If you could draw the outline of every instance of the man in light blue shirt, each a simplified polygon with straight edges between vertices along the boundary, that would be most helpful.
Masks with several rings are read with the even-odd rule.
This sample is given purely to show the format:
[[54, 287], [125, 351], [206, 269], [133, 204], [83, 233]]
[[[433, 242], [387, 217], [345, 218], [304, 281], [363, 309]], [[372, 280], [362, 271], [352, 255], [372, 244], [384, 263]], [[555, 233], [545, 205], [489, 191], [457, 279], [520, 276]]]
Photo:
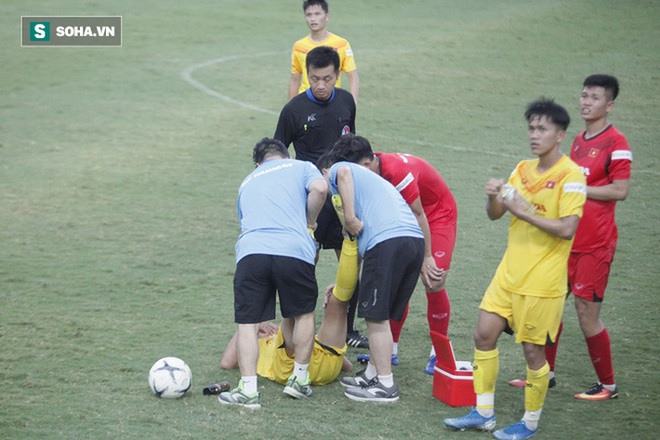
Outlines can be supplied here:
[[342, 201], [345, 231], [358, 239], [358, 251], [363, 260], [363, 265], [358, 294], [358, 317], [365, 318], [370, 342], [370, 361], [365, 370], [352, 377], [344, 377], [341, 382], [345, 388], [345, 395], [355, 401], [392, 402], [399, 400], [399, 391], [392, 374], [391, 359], [393, 342], [388, 319], [400, 320], [414, 290], [424, 257], [424, 237], [416, 219], [409, 206], [397, 190], [388, 182], [369, 170], [356, 164], [340, 161], [341, 158], [330, 152], [325, 154], [318, 160], [317, 165], [325, 177], [333, 197], [340, 196]]
[[260, 398], [257, 388], [257, 362], [259, 354], [258, 335], [258, 323], [275, 319], [277, 296], [283, 320], [281, 326], [285, 340], [291, 341], [295, 360], [293, 372], [283, 392], [295, 398], [308, 397], [312, 395], [308, 367], [314, 343], [315, 329], [314, 313], [318, 294], [314, 262], [317, 247], [310, 233], [316, 225], [316, 220], [327, 195], [327, 185], [319, 171], [311, 163], [290, 159], [287, 148], [279, 140], [264, 138], [253, 149], [253, 159], [258, 168], [245, 178], [239, 189], [237, 207], [242, 232], [236, 245], [237, 264], [234, 279], [234, 299], [235, 321], [238, 325], [237, 337], [239, 366], [241, 378], [237, 388], [217, 396], [222, 404], [237, 404], [251, 409], [260, 408]]

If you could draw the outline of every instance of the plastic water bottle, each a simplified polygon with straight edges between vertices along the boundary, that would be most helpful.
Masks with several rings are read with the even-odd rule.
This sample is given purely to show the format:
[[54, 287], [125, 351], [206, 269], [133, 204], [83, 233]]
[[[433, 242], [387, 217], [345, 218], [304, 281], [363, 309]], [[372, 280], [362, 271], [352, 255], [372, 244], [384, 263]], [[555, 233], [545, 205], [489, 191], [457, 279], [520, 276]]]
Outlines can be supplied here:
[[[515, 188], [512, 186], [507, 184], [503, 185], [500, 191], [501, 196], [506, 200], [509, 201], [513, 200], [516, 192]], [[518, 200], [520, 205], [521, 205], [525, 212], [532, 214], [536, 213], [536, 208], [532, 204], [532, 203], [527, 200], [519, 194]]]

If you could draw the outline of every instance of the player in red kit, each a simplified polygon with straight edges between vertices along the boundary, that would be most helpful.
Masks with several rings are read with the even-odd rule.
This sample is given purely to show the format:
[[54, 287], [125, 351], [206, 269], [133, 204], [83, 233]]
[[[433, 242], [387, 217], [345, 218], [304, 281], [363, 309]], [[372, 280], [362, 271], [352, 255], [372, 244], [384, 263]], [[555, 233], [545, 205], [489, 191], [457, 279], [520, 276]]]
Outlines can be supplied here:
[[[571, 148], [570, 157], [583, 170], [587, 183], [587, 199], [584, 209], [584, 213], [577, 230], [568, 263], [568, 274], [570, 289], [573, 294], [579, 323], [587, 344], [590, 357], [598, 378], [598, 383], [585, 392], [574, 395], [576, 399], [597, 401], [618, 398], [618, 391], [614, 377], [609, 333], [599, 316], [617, 243], [618, 233], [615, 218], [616, 201], [625, 200], [628, 194], [631, 171], [632, 154], [626, 137], [607, 120], [619, 91], [618, 81], [614, 76], [598, 74], [587, 77], [584, 81], [579, 103], [581, 115], [587, 128], [577, 135]], [[555, 344], [546, 346], [546, 356], [551, 368], [550, 387], [555, 385], [554, 370], [558, 342], [562, 327], [561, 326]], [[512, 386], [524, 386], [525, 382], [521, 380], [510, 381]]]
[[[457, 208], [453, 195], [438, 171], [426, 161], [413, 155], [397, 153], [374, 153], [368, 141], [362, 137], [349, 135], [341, 138], [333, 147], [333, 151], [350, 161], [365, 166], [393, 184], [408, 204], [415, 215], [425, 237], [425, 259], [420, 275], [426, 289], [428, 302], [427, 317], [430, 329], [447, 336], [451, 310], [450, 303], [445, 287], [446, 274], [449, 269], [456, 238]], [[391, 363], [398, 366], [398, 343], [408, 310], [407, 306], [402, 321], [389, 320], [394, 343]], [[433, 374], [436, 358], [432, 348], [428, 364], [425, 370], [428, 374]], [[360, 355], [366, 361], [367, 355]]]

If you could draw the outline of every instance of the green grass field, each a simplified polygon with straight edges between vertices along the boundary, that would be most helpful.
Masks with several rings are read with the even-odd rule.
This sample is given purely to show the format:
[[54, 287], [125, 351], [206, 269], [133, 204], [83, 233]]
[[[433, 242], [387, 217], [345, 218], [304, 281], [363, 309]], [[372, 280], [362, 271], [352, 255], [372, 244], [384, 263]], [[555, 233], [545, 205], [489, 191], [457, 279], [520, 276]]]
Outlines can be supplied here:
[[[273, 136], [277, 115], [286, 98], [291, 44], [307, 33], [299, 0], [245, 2], [234, 0], [184, 2], [158, 1], [72, 2], [61, 0], [6, 0], [0, 9], [0, 439], [304, 438], [459, 439], [490, 438], [486, 433], [453, 433], [442, 426], [442, 419], [463, 414], [466, 408], [452, 408], [431, 397], [432, 378], [422, 373], [429, 351], [423, 290], [418, 287], [400, 345], [401, 366], [394, 369], [401, 391], [400, 403], [384, 406], [359, 404], [344, 397], [339, 383], [315, 388], [313, 400], [295, 401], [284, 396], [279, 385], [261, 380], [262, 410], [253, 413], [225, 407], [200, 392], [203, 387], [220, 380], [238, 381], [238, 371], [222, 372], [218, 365], [222, 349], [234, 331], [232, 282], [235, 241], [239, 232], [234, 202], [239, 182], [252, 169], [251, 148], [262, 136]], [[592, 73], [612, 73], [623, 86], [610, 120], [627, 135], [635, 155], [630, 197], [618, 207], [620, 240], [602, 316], [612, 336], [619, 400], [597, 403], [580, 402], [571, 397], [596, 381], [571, 301], [567, 305], [557, 370], [559, 385], [548, 393], [538, 439], [633, 438], [658, 438], [659, 352], [657, 342], [659, 285], [660, 163], [657, 149], [660, 82], [660, 3], [656, 0], [446, 1], [332, 0], [330, 28], [353, 44], [361, 80], [357, 132], [369, 138], [377, 150], [417, 153], [436, 165], [452, 188], [459, 207], [459, 235], [448, 285], [453, 311], [450, 334], [459, 359], [470, 360], [478, 303], [504, 251], [508, 221], [487, 221], [483, 185], [489, 177], [506, 177], [520, 159], [529, 157], [523, 109], [533, 98], [549, 95], [568, 108], [573, 120], [563, 149], [583, 126], [576, 106], [583, 78]], [[20, 15], [123, 15], [122, 48], [20, 48]], [[523, 393], [505, 384], [525, 371], [521, 348], [503, 336], [496, 406], [499, 427], [518, 420], [523, 414]], [[162, 356], [181, 356], [193, 369], [194, 387], [186, 397], [173, 401], [154, 398], [145, 380], [151, 364]], [[335, 256], [323, 253], [317, 272], [321, 287], [332, 281], [336, 267]]]

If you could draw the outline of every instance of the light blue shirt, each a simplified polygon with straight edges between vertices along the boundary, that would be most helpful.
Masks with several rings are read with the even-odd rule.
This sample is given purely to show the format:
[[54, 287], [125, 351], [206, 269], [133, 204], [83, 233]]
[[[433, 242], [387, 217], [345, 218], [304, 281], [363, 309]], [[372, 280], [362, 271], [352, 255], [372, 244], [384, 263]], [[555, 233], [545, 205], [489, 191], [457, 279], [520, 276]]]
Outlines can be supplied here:
[[262, 254], [292, 257], [314, 264], [316, 252], [315, 244], [307, 228], [306, 206], [310, 183], [318, 179], [323, 179], [322, 175], [312, 163], [289, 159], [272, 159], [264, 162], [243, 180], [238, 192], [237, 209], [242, 233], [240, 235], [235, 248], [237, 262], [247, 255]]
[[358, 253], [363, 257], [366, 251], [386, 240], [398, 237], [414, 237], [423, 238], [423, 234], [416, 219], [409, 206], [393, 185], [375, 173], [361, 166], [347, 162], [338, 162], [331, 167], [329, 175], [330, 186], [333, 194], [338, 194], [337, 179], [337, 172], [339, 168], [347, 166], [350, 168], [354, 185], [354, 202], [356, 215], [364, 224], [363, 230], [358, 237]]

